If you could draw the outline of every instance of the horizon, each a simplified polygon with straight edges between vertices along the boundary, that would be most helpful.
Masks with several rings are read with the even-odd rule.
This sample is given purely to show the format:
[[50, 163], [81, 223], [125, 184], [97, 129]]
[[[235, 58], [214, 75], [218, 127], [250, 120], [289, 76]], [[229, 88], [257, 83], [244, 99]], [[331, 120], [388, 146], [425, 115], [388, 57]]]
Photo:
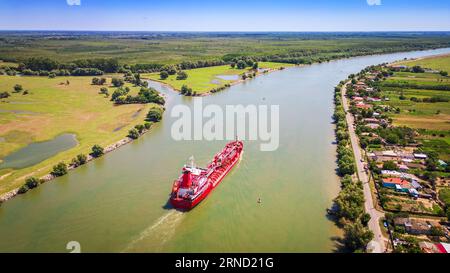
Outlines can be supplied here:
[[[44, 0], [38, 1], [24, 0], [20, 1], [4, 0], [0, 4], [0, 29], [7, 31], [133, 31], [190, 32], [351, 32], [450, 31], [450, 4], [435, 0], [425, 1], [411, 0], [413, 1], [401, 0], [393, 2], [385, 0], [352, 0], [339, 2], [328, 0], [322, 0], [311, 3], [303, 1], [281, 0], [274, 3], [267, 0], [241, 2], [237, 0], [231, 0], [226, 3], [199, 0], [186, 3], [176, 0], [170, 2], [158, 0], [151, 1], [83, 0]], [[422, 14], [419, 18], [410, 16], [410, 14]], [[54, 29], [57, 24], [58, 30]]]

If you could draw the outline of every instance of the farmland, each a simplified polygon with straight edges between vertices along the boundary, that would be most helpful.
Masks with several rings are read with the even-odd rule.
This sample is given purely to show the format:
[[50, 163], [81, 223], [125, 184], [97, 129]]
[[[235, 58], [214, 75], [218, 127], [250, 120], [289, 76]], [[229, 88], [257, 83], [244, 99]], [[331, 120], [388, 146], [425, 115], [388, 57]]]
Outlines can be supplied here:
[[[398, 72], [381, 84], [384, 95], [389, 98], [388, 102], [382, 102], [400, 111], [392, 115], [395, 125], [403, 125], [415, 128], [420, 128], [434, 130], [450, 130], [450, 93], [446, 90], [434, 90], [446, 86], [450, 87], [450, 79], [439, 74], [425, 73], [416, 73]], [[432, 102], [422, 101], [428, 98], [439, 98], [444, 101]], [[422, 89], [398, 87], [395, 86], [408, 86], [412, 84]]]
[[410, 66], [415, 66], [417, 65], [422, 67], [431, 69], [436, 70], [450, 72], [450, 55], [447, 55], [443, 56], [437, 56], [428, 58], [424, 58], [416, 60], [405, 61], [398, 63], [400, 64]]
[[[0, 194], [21, 186], [25, 177], [29, 175], [40, 176], [48, 173], [53, 165], [62, 160], [68, 162], [71, 158], [80, 153], [88, 154], [94, 144], [105, 146], [115, 142], [125, 137], [129, 129], [135, 125], [143, 123], [148, 109], [153, 105], [131, 104], [116, 106], [109, 99], [99, 93], [100, 86], [90, 84], [92, 77], [58, 77], [53, 79], [42, 77], [20, 77], [0, 76], [0, 90], [9, 92], [10, 97], [1, 99], [0, 104], [0, 158], [12, 153], [31, 143], [49, 140], [64, 133], [75, 134], [78, 144], [73, 148], [60, 153], [33, 166], [15, 170], [11, 169], [0, 169]], [[23, 86], [24, 91], [15, 93], [13, 88], [17, 83]], [[125, 84], [131, 89], [130, 94], [136, 93], [138, 88]], [[108, 75], [107, 84], [111, 83]], [[111, 92], [114, 88], [108, 87]]]

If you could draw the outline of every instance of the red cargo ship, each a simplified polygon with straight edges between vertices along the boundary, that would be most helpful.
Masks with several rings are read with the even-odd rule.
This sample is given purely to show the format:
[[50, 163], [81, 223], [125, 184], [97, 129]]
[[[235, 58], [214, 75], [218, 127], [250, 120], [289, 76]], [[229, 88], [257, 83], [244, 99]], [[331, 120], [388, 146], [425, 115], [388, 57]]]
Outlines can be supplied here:
[[236, 164], [239, 160], [243, 151], [243, 142], [237, 140], [227, 144], [223, 150], [215, 155], [213, 159], [206, 168], [195, 167], [193, 162], [183, 167], [181, 176], [176, 180], [174, 182], [170, 199], [171, 204], [178, 209], [188, 210], [193, 208], [207, 196], [222, 180]]

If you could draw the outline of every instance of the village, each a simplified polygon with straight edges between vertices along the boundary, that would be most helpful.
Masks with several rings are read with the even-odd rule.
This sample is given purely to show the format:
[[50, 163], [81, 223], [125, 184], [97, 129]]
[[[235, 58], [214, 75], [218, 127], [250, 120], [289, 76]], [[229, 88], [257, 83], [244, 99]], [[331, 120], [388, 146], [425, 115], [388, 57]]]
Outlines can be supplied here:
[[[446, 81], [447, 75], [441, 71], [394, 64], [383, 64], [368, 67], [357, 74], [349, 76], [346, 95], [349, 101], [349, 112], [353, 113], [354, 121], [353, 127], [363, 151], [362, 163], [372, 185], [372, 193], [377, 210], [385, 212], [385, 216], [380, 223], [384, 235], [389, 238], [394, 252], [450, 253], [450, 210], [447, 197], [450, 189], [450, 172], [448, 155], [446, 151], [424, 145], [430, 138], [448, 138], [448, 131], [444, 130], [436, 132], [396, 123], [396, 117], [414, 113], [416, 109], [406, 109], [396, 106], [405, 101], [415, 101], [418, 97], [423, 99], [423, 103], [432, 103], [430, 98], [427, 99], [419, 93], [416, 97], [407, 97], [407, 91], [412, 88], [418, 92], [425, 88], [418, 83], [412, 81], [417, 77], [438, 79], [439, 85], [428, 85], [431, 93], [448, 87], [441, 82]], [[441, 118], [439, 109], [435, 115], [437, 119]], [[440, 98], [439, 102], [448, 103], [448, 101]]]

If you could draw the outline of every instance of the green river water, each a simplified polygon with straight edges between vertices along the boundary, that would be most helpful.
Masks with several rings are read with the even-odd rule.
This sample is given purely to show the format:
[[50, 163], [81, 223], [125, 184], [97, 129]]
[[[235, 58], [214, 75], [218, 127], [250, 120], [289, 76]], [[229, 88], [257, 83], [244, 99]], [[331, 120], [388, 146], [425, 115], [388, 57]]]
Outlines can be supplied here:
[[[245, 141], [245, 150], [242, 160], [214, 191], [199, 206], [187, 213], [178, 212], [166, 206], [173, 180], [178, 177], [182, 166], [191, 155], [195, 156], [197, 165], [204, 166], [227, 141], [174, 141], [171, 136], [171, 108], [180, 103], [192, 106], [192, 98], [180, 96], [157, 83], [150, 84], [168, 96], [164, 120], [140, 139], [36, 189], [2, 204], [0, 208], [0, 252], [68, 252], [65, 245], [70, 241], [79, 241], [82, 252], [328, 252], [335, 250], [334, 238], [340, 234], [339, 229], [326, 216], [326, 211], [339, 191], [339, 182], [335, 172], [335, 149], [332, 119], [333, 107], [333, 88], [339, 81], [369, 65], [406, 58], [450, 52], [450, 48], [437, 50], [361, 57], [302, 67], [292, 68], [262, 76], [219, 93], [203, 98], [204, 104], [228, 105], [233, 104], [274, 104], [280, 106], [280, 147], [274, 152], [260, 152], [259, 141]], [[263, 199], [261, 204], [256, 203], [258, 198]]]

